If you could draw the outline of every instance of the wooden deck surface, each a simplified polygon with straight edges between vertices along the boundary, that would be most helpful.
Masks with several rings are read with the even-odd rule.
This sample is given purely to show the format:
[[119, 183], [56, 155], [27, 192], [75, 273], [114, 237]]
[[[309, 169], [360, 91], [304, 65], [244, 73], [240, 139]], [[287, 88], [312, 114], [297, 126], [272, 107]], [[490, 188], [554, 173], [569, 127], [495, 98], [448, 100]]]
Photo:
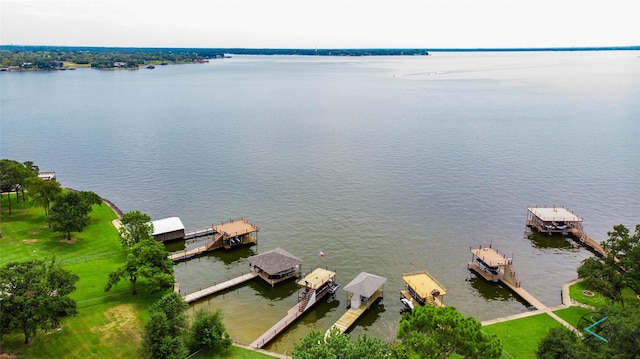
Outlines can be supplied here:
[[[302, 315], [305, 313], [300, 311], [300, 303], [296, 303], [287, 313], [287, 315], [266, 331], [259, 337], [255, 341], [250, 344], [250, 347], [259, 349], [264, 347], [268, 343], [281, 333], [289, 325]], [[327, 291], [323, 291], [316, 299], [316, 304], [326, 295]]]
[[254, 272], [249, 272], [249, 273], [236, 277], [224, 282], [216, 284], [206, 288], [185, 295], [184, 299], [188, 303], [192, 302], [220, 291], [227, 289], [245, 282], [254, 278], [258, 276], [258, 273]]
[[607, 253], [598, 242], [589, 237], [585, 232], [577, 228], [571, 228], [571, 232], [578, 240], [582, 244], [589, 246], [597, 252], [604, 256], [608, 255]]
[[[487, 274], [476, 265], [472, 262], [469, 262], [469, 268], [473, 269], [477, 273], [487, 280], [490, 281], [498, 280], [512, 290], [516, 294], [533, 306], [539, 310], [543, 310], [547, 308], [546, 306], [532, 295], [522, 288], [511, 283], [502, 276], [493, 276]], [[517, 279], [513, 278], [513, 279], [517, 284]]]
[[257, 230], [256, 226], [247, 222], [244, 220], [236, 220], [236, 221], [225, 223], [219, 225], [213, 226], [213, 230], [218, 233], [222, 234], [226, 233], [231, 236], [238, 236], [250, 233], [256, 232]]
[[207, 251], [206, 246], [201, 246], [188, 250], [181, 251], [179, 252], [175, 252], [168, 256], [170, 260], [175, 261], [177, 261], [189, 258], [200, 254], [206, 251]]
[[333, 324], [331, 328], [327, 330], [327, 334], [329, 334], [332, 328], [336, 328], [342, 333], [346, 332], [355, 322], [383, 293], [383, 289], [378, 289], [367, 301], [362, 303], [357, 309], [351, 308], [346, 312]]

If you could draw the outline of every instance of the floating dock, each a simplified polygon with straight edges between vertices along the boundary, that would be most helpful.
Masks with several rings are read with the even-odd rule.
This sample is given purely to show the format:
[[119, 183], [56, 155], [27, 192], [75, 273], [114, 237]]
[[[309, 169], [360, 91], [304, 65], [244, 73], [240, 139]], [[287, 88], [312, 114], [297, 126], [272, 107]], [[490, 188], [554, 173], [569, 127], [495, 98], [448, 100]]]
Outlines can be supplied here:
[[403, 281], [405, 282], [405, 289], [401, 291], [401, 300], [408, 309], [411, 309], [416, 306], [422, 306], [428, 304], [439, 306], [443, 306], [442, 298], [447, 294], [447, 290], [432, 276], [428, 272], [423, 270], [424, 271], [416, 271], [402, 274]]
[[202, 288], [194, 292], [189, 293], [184, 296], [185, 301], [189, 303], [193, 302], [221, 291], [238, 285], [257, 277], [258, 273], [254, 272], [250, 272], [239, 276], [217, 284], [211, 286], [206, 288]]
[[278, 248], [253, 256], [249, 258], [249, 264], [252, 271], [258, 274], [261, 278], [272, 286], [283, 281], [296, 277], [300, 274], [300, 266], [303, 261], [281, 248]]
[[329, 294], [334, 294], [337, 289], [338, 285], [333, 281], [336, 273], [322, 268], [318, 268], [298, 282], [299, 287], [305, 288], [303, 292], [299, 295], [297, 304], [288, 311], [286, 316], [279, 321], [249, 345], [254, 348], [262, 348], [268, 343], [276, 337], [292, 323], [321, 299]]
[[512, 268], [512, 259], [489, 246], [490, 247], [480, 247], [475, 248], [471, 247], [470, 250], [473, 254], [472, 261], [468, 263], [468, 268], [473, 270], [488, 281], [501, 282], [526, 301], [532, 306], [539, 310], [546, 309], [547, 307], [521, 287], [520, 283], [517, 279], [515, 273]]
[[349, 293], [348, 300], [349, 310], [327, 330], [325, 336], [329, 335], [332, 329], [336, 328], [342, 333], [346, 332], [365, 311], [370, 308], [375, 301], [382, 296], [383, 292], [382, 286], [386, 283], [387, 279], [379, 276], [364, 272], [361, 273], [343, 288]]
[[597, 241], [590, 238], [584, 231], [582, 223], [583, 218], [564, 207], [552, 206], [546, 207], [527, 207], [527, 226], [535, 229], [541, 233], [547, 233], [548, 235], [559, 234], [566, 236], [570, 234], [574, 236], [580, 243], [590, 248], [601, 255], [606, 256], [606, 252]]
[[212, 240], [205, 245], [188, 250], [173, 253], [168, 257], [173, 261], [183, 260], [210, 251], [222, 248], [229, 249], [240, 246], [253, 244], [257, 243], [257, 237], [258, 227], [248, 222], [243, 218], [239, 220], [231, 220], [227, 223], [223, 222], [219, 225], [212, 226], [211, 230], [198, 230], [199, 236], [203, 236], [209, 234], [214, 234]]

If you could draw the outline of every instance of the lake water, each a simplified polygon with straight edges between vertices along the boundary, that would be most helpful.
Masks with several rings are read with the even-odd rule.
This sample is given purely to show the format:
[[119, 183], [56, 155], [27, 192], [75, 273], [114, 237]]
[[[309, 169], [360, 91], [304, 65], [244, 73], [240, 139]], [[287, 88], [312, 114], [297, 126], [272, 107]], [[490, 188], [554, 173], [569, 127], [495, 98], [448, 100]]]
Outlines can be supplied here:
[[[525, 305], [507, 290], [472, 277], [465, 264], [471, 259], [470, 246], [490, 244], [511, 256], [522, 286], [548, 306], [560, 304], [560, 284], [576, 277], [575, 267], [591, 253], [562, 238], [525, 237], [526, 207], [532, 205], [564, 205], [583, 217], [586, 233], [601, 242], [616, 223], [634, 227], [640, 218], [640, 55], [639, 51], [599, 52], [434, 53], [426, 57], [356, 57], [236, 56], [199, 65], [157, 66], [154, 70], [122, 71], [80, 71], [1, 73], [1, 157], [34, 162], [43, 170], [54, 170], [64, 186], [94, 191], [126, 211], [138, 209], [157, 219], [179, 215], [188, 230], [203, 228], [227, 219], [245, 217], [260, 227], [259, 245], [231, 252], [218, 252], [175, 265], [182, 290], [192, 290], [248, 271], [247, 257], [279, 246], [302, 259], [305, 273], [320, 265], [336, 271], [338, 282], [344, 285], [363, 270], [388, 278], [383, 302], [358, 321], [351, 333], [388, 338], [395, 334], [400, 307], [401, 272], [428, 270], [449, 290], [444, 303], [483, 320], [526, 311]], [[229, 331], [237, 342], [250, 343], [296, 304], [297, 289], [293, 281], [275, 288], [256, 281], [198, 303], [194, 307], [222, 308]], [[290, 353], [294, 342], [314, 327], [324, 331], [345, 312], [346, 292], [339, 290], [336, 302], [319, 304], [267, 348]], [[201, 245], [204, 240], [174, 244], [172, 249]]]

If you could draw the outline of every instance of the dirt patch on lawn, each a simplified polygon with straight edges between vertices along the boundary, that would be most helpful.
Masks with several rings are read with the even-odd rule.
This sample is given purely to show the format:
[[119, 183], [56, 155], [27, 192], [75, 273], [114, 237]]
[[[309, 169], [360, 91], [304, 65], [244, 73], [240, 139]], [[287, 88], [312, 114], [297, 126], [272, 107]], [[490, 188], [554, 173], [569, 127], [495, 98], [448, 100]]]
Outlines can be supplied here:
[[73, 244], [77, 243], [78, 240], [74, 238], [69, 239], [71, 240], [63, 239], [58, 242], [69, 244]]
[[38, 230], [29, 230], [27, 233], [31, 235], [35, 235], [40, 233], [40, 231]]
[[37, 239], [25, 239], [21, 241], [24, 243], [31, 244], [34, 243], [35, 243], [39, 240]]
[[121, 342], [139, 342], [141, 339], [141, 334], [140, 332], [141, 324], [135, 315], [135, 311], [132, 304], [123, 304], [107, 309], [104, 313], [105, 322], [106, 324], [100, 327], [92, 328], [92, 332], [100, 334], [100, 339], [101, 341], [115, 344]]

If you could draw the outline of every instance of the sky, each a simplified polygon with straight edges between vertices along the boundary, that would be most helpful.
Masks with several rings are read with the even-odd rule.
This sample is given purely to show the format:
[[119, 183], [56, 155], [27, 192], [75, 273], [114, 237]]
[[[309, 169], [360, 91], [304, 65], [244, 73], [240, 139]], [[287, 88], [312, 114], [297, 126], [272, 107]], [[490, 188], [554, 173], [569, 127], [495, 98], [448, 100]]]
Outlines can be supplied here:
[[488, 48], [634, 46], [640, 45], [640, 0], [324, 0], [21, 0], [0, 0], [0, 45], [102, 46], [115, 47], [280, 48]]

